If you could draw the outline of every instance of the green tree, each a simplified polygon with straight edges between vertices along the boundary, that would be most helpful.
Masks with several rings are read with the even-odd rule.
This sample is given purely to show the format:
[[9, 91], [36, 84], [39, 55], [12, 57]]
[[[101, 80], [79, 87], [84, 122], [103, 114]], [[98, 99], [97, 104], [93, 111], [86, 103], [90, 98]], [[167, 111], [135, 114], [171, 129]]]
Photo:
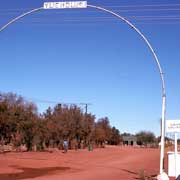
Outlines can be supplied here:
[[109, 121], [107, 117], [99, 119], [96, 123], [95, 120], [95, 116], [91, 114], [83, 113], [83, 110], [79, 107], [75, 105], [70, 106], [58, 104], [53, 108], [48, 108], [42, 115], [38, 113], [37, 108], [35, 104], [26, 100], [21, 96], [11, 93], [0, 93], [0, 141], [7, 144], [12, 143], [17, 147], [21, 145], [21, 144], [25, 144], [28, 150], [32, 150], [32, 146], [37, 146], [40, 151], [46, 146], [60, 146], [65, 138], [69, 140], [70, 146], [74, 141], [80, 145], [82, 141], [85, 147], [90, 144], [90, 142], [94, 141], [98, 144], [102, 144], [106, 141], [112, 144], [118, 144], [119, 140], [119, 131], [115, 127], [111, 128]]
[[31, 149], [31, 145], [34, 133], [34, 128], [38, 117], [37, 108], [33, 103], [28, 102], [23, 98], [22, 97], [12, 93], [6, 93], [4, 94], [0, 94], [0, 133], [1, 139], [2, 139], [7, 143], [9, 143], [17, 140], [20, 141], [18, 144], [25, 143], [29, 151]]
[[109, 144], [114, 145], [118, 145], [122, 140], [119, 130], [114, 127], [111, 128], [111, 133], [109, 141]]
[[137, 139], [137, 143], [140, 145], [145, 145], [154, 143], [156, 139], [154, 133], [149, 131], [141, 131], [136, 134]]
[[111, 129], [109, 121], [110, 120], [106, 117], [104, 118], [99, 119], [97, 123], [95, 125], [95, 139], [97, 144], [99, 144], [104, 145], [102, 144], [106, 141], [109, 141], [111, 134]]

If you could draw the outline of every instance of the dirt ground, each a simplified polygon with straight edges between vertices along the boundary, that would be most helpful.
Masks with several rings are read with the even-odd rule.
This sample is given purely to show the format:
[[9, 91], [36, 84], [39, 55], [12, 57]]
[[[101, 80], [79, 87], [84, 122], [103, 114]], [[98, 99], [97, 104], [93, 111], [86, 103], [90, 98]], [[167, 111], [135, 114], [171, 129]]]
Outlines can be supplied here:
[[110, 146], [100, 149], [95, 149], [92, 151], [88, 151], [87, 149], [75, 151], [75, 150], [68, 151], [68, 153], [64, 153], [61, 151], [56, 151], [51, 153], [47, 152], [34, 152], [14, 153], [10, 153], [0, 154], [0, 180], [42, 180], [129, 180], [140, 179], [140, 174], [144, 171], [147, 176], [155, 177], [158, 173], [159, 169], [159, 149], [131, 147], [115, 147]]

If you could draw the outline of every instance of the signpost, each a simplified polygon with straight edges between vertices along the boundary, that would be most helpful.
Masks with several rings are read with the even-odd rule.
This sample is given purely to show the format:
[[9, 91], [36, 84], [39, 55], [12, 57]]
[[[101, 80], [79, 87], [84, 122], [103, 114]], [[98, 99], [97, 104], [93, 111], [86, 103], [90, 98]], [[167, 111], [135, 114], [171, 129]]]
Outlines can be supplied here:
[[175, 133], [180, 132], [180, 120], [166, 120], [166, 132], [170, 132]]
[[[174, 160], [175, 166], [174, 165], [175, 169], [174, 167], [175, 171], [175, 177], [177, 178], [179, 174], [178, 173], [178, 168], [180, 168], [176, 166], [178, 166], [178, 160], [177, 162], [178, 156], [178, 152], [177, 137], [177, 133], [180, 132], [180, 120], [166, 120], [166, 132], [173, 133], [175, 134], [175, 149], [174, 156], [175, 154], [174, 158], [175, 156]], [[170, 163], [169, 161], [168, 163]]]
[[87, 8], [87, 1], [68, 1], [66, 2], [45, 2], [43, 7], [45, 8], [43, 9], [59, 9], [74, 8]]

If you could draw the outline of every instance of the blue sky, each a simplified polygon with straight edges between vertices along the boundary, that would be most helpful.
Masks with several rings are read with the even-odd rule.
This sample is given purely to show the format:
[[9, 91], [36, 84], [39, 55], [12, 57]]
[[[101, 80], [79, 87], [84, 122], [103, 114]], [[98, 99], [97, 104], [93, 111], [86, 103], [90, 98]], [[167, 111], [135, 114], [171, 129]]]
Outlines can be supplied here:
[[[98, 119], [105, 116], [109, 117], [111, 125], [116, 126], [122, 132], [126, 132], [135, 133], [141, 130], [151, 130], [158, 136], [160, 129], [161, 107], [161, 83], [159, 73], [152, 55], [140, 36], [127, 25], [118, 19], [104, 12], [89, 8], [87, 9], [47, 10], [39, 11], [16, 22], [0, 33], [0, 72], [1, 92], [13, 92], [23, 96], [27, 99], [32, 100], [38, 105], [39, 112], [43, 112], [49, 106], [54, 105], [40, 101], [49, 101], [73, 103], [92, 103], [88, 108], [88, 112], [94, 113]], [[165, 75], [167, 98], [167, 119], [180, 119], [180, 86], [179, 82], [180, 72], [180, 1], [167, 1], [163, 0], [151, 1], [150, 0], [122, 1], [113, 0], [109, 1], [99, 1], [89, 0], [88, 4], [96, 5], [112, 10], [128, 19], [141, 30], [151, 43], [157, 53]], [[0, 0], [0, 26], [2, 26], [13, 18], [31, 9], [43, 6], [44, 1], [40, 0], [22, 1], [4, 1]]]

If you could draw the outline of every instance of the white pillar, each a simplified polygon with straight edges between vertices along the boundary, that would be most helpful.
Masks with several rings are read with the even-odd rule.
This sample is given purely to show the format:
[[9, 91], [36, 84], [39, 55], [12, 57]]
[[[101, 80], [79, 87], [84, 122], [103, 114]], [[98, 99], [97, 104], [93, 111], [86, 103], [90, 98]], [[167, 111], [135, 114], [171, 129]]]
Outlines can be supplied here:
[[178, 172], [177, 167], [177, 157], [178, 153], [177, 140], [177, 133], [175, 133], [175, 175], [176, 179], [178, 175], [177, 170]]

